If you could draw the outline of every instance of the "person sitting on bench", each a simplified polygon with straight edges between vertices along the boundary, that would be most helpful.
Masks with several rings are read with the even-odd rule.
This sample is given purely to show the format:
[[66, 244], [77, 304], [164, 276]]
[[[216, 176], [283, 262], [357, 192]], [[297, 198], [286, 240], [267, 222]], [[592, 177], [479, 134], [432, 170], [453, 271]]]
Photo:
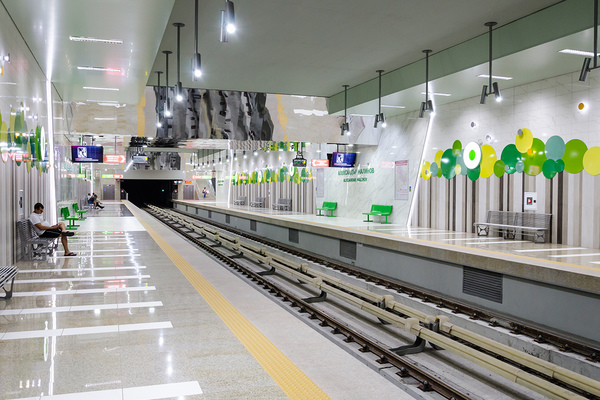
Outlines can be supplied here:
[[33, 225], [33, 228], [40, 238], [55, 238], [60, 237], [64, 248], [65, 256], [76, 256], [76, 254], [69, 251], [68, 247], [67, 236], [73, 236], [74, 233], [67, 230], [64, 223], [62, 222], [52, 225], [44, 219], [42, 215], [44, 207], [41, 203], [36, 203], [33, 212], [29, 218]]
[[102, 203], [97, 200], [97, 196], [94, 192], [92, 196], [88, 192], [88, 204], [92, 204], [94, 207], [95, 208], [99, 208], [103, 209], [105, 207], [101, 205]]

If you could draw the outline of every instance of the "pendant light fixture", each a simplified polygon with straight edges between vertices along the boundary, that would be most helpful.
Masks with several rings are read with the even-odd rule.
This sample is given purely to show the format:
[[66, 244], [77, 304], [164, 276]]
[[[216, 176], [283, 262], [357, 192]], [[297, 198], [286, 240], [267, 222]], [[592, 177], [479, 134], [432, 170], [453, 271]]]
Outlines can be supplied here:
[[484, 85], [482, 91], [480, 102], [481, 104], [485, 104], [486, 99], [488, 95], [494, 94], [496, 101], [498, 102], [502, 101], [502, 97], [497, 82], [492, 83], [492, 27], [498, 24], [495, 22], [488, 22], [483, 25], [489, 27], [489, 85]]
[[157, 81], [158, 91], [158, 101], [156, 102], [157, 106], [156, 105], [157, 119], [157, 123], [156, 121], [157, 128], [161, 128], [162, 124], [160, 120], [160, 96], [161, 92], [160, 75], [164, 72], [160, 71], [155, 71], [157, 75], [158, 83]]
[[589, 67], [593, 58], [585, 58], [583, 64], [581, 72], [579, 77], [579, 81], [584, 82], [587, 80], [588, 73], [592, 70], [598, 68], [598, 15], [599, 1], [595, 0], [594, 3], [594, 48], [593, 67]]
[[183, 91], [182, 84], [180, 78], [180, 29], [186, 25], [182, 23], [177, 22], [172, 24], [177, 28], [177, 77], [176, 96], [176, 100], [180, 103], [183, 99]]
[[344, 89], [344, 96], [345, 94], [344, 101], [344, 121], [341, 127], [341, 136], [348, 135], [350, 135], [350, 131], [348, 122], [347, 121], [347, 90], [349, 86], [350, 85], [343, 85]]
[[228, 42], [228, 34], [232, 34], [235, 33], [236, 29], [235, 19], [234, 4], [232, 1], [226, 0], [225, 5], [225, 10], [221, 10], [220, 40], [220, 42]]
[[377, 70], [376, 72], [378, 73], [379, 77], [379, 88], [378, 109], [378, 113], [375, 117], [374, 129], [375, 128], [377, 128], [379, 123], [381, 122], [381, 127], [384, 128], [388, 125], [387, 124], [385, 120], [385, 117], [381, 110], [381, 77], [384, 70]]
[[422, 51], [426, 56], [426, 78], [425, 97], [426, 95], [425, 101], [421, 103], [420, 111], [419, 114], [419, 118], [424, 118], [424, 111], [429, 111], [434, 116], [434, 112], [433, 103], [429, 98], [429, 94], [428, 83], [429, 80], [428, 75], [428, 61], [429, 55], [433, 50], [428, 49]]
[[165, 62], [166, 70], [165, 74], [166, 82], [166, 96], [164, 112], [164, 116], [167, 117], [171, 117], [171, 107], [169, 95], [169, 85], [168, 81], [169, 73], [169, 56], [173, 52], [166, 50], [162, 53], [166, 55], [165, 56], [166, 61]]
[[201, 56], [198, 50], [198, 15], [199, 9], [198, 4], [199, 0], [195, 0], [195, 29], [194, 36], [195, 50], [194, 55], [192, 59], [192, 77], [193, 81], [197, 81], [201, 77], [202, 73], [201, 64]]

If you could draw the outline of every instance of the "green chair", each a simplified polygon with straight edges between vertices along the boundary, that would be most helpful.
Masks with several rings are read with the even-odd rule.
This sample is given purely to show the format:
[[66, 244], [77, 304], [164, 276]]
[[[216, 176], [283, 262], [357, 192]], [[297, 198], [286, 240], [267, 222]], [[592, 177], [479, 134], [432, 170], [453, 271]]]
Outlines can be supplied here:
[[376, 216], [380, 216], [385, 217], [385, 222], [380, 222], [383, 224], [389, 224], [387, 217], [391, 215], [392, 210], [392, 206], [390, 205], [372, 205], [371, 210], [371, 211], [366, 213], [362, 213], [363, 215], [367, 215], [367, 220], [363, 221], [366, 222], [375, 222], [370, 220], [370, 215]]
[[73, 222], [79, 219], [77, 217], [73, 217], [69, 215], [69, 211], [68, 207], [64, 207], [62, 208], [61, 209], [61, 213], [63, 217], [63, 219], [69, 223], [67, 227], [67, 230], [76, 230], [79, 226]]
[[79, 210], [78, 205], [77, 203], [73, 203], [73, 208], [74, 212], [78, 214], [78, 219], [80, 220], [84, 220], [87, 218], [82, 215], [88, 212], [86, 211], [88, 210]]

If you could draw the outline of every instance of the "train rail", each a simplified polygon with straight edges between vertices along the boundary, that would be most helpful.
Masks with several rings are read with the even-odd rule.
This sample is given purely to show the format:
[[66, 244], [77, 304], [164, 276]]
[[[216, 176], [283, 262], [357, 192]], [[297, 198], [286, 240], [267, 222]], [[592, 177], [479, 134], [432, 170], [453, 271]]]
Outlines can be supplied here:
[[[310, 315], [311, 319], [320, 321], [320, 325], [332, 327], [332, 333], [345, 335], [345, 342], [359, 343], [361, 351], [376, 354], [380, 363], [390, 364], [398, 369], [398, 375], [404, 377], [409, 376], [418, 381], [421, 390], [433, 390], [445, 398], [464, 399], [471, 398], [463, 389], [427, 371], [404, 356], [422, 350], [427, 341], [436, 349], [444, 349], [473, 363], [550, 398], [559, 399], [580, 399], [587, 398], [600, 399], [600, 383], [591, 379], [491, 340], [453, 324], [444, 316], [432, 316], [396, 301], [392, 295], [380, 295], [317, 269], [310, 267], [308, 263], [295, 261], [264, 247], [258, 247], [248, 240], [239, 240], [239, 233], [233, 236], [203, 224], [197, 218], [151, 206], [147, 211], [226, 264], [252, 279], [271, 293]], [[416, 337], [414, 345], [391, 349], [318, 308], [313, 304], [328, 297], [332, 297], [399, 329]], [[320, 292], [319, 296], [304, 298], [285, 289], [265, 277], [276, 272], [290, 276]], [[253, 260], [271, 269], [257, 272], [239, 262], [241, 257]], [[354, 271], [353, 275], [380, 285], [379, 277], [361, 276], [361, 272]], [[323, 260], [310, 255], [314, 263], [324, 264]], [[306, 254], [300, 253], [301, 258], [306, 259]]]

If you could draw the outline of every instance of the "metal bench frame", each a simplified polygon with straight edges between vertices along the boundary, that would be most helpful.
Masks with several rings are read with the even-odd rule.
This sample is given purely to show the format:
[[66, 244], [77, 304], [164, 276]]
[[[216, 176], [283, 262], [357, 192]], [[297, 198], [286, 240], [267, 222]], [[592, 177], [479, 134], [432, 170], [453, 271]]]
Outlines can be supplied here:
[[291, 208], [292, 200], [287, 198], [279, 198], [277, 202], [278, 203], [273, 204], [273, 209], [276, 210], [284, 210], [291, 211]]
[[496, 211], [488, 210], [486, 222], [478, 222], [473, 224], [477, 229], [478, 236], [488, 236], [491, 229], [502, 232], [505, 239], [515, 239], [516, 235], [533, 236], [535, 243], [546, 243], [546, 233], [550, 228], [551, 214], [530, 213], [510, 211]]
[[253, 207], [259, 207], [264, 208], [266, 205], [266, 197], [257, 197], [254, 202], [250, 202], [250, 206]]
[[[337, 208], [337, 202], [323, 202], [322, 207], [318, 207], [316, 208], [317, 214], [317, 216], [325, 216], [334, 217], [333, 213]], [[322, 214], [321, 211], [325, 211], [325, 214]], [[327, 213], [328, 210], [330, 213], [328, 216]]]
[[[390, 216], [392, 212], [392, 206], [390, 205], [372, 205], [371, 210], [370, 212], [362, 213], [363, 215], [367, 215], [367, 220], [362, 221], [365, 222], [376, 222], [370, 220], [370, 215], [376, 216], [380, 216], [385, 217], [385, 222], [382, 221], [381, 224], [390, 224], [390, 222], [388, 222], [388, 216]], [[387, 209], [389, 206], [389, 210]], [[387, 210], [385, 211], [382, 210]]]
[[245, 196], [241, 197], [240, 197], [234, 201], [234, 205], [245, 205], [247, 200], [247, 197]]
[[[0, 287], [4, 290], [5, 294], [4, 296], [0, 296], [0, 298], [7, 300], [12, 297], [13, 288], [14, 284], [14, 280], [18, 272], [18, 268], [14, 266], [2, 266], [0, 269]], [[10, 288], [8, 291], [4, 286], [10, 281]]]
[[17, 221], [17, 228], [20, 239], [23, 258], [24, 261], [34, 261], [36, 260], [45, 261], [48, 255], [52, 255], [57, 248], [58, 244], [58, 238], [40, 238], [33, 228], [33, 223], [28, 219]]

